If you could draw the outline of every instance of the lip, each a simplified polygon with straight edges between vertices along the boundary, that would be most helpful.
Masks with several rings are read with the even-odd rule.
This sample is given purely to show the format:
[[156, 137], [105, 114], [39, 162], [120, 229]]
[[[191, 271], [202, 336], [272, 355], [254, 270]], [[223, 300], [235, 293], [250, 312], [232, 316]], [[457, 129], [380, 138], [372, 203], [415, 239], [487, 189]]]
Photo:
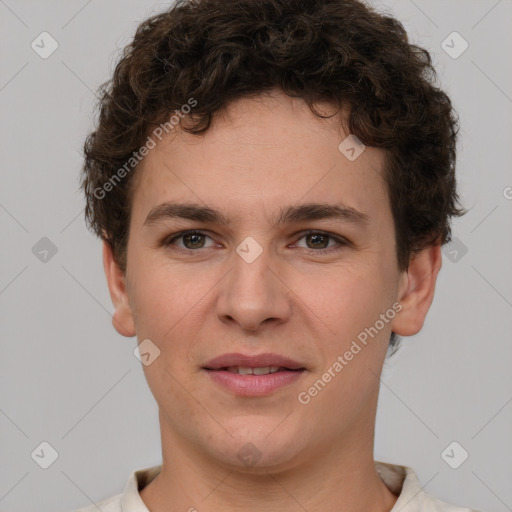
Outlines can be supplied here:
[[[209, 361], [203, 368], [213, 381], [236, 395], [244, 397], [255, 397], [268, 395], [298, 380], [306, 370], [303, 365], [289, 358], [269, 353], [252, 356], [236, 353], [220, 355]], [[271, 366], [283, 367], [287, 369], [265, 375], [242, 375], [230, 372], [225, 369], [231, 366], [235, 366], [253, 368]]]
[[208, 370], [219, 370], [231, 366], [235, 366], [253, 368], [271, 366], [285, 367], [291, 370], [303, 369], [304, 367], [301, 363], [286, 357], [271, 353], [266, 353], [252, 356], [239, 353], [231, 353], [227, 354], [224, 354], [209, 361], [203, 367]]

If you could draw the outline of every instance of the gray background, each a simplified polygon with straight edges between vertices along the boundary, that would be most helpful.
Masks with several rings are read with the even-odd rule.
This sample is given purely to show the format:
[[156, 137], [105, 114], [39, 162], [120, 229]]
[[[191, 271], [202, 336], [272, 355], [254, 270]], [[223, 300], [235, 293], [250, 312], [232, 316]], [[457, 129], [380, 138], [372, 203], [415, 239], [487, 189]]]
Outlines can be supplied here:
[[[120, 337], [111, 326], [112, 308], [103, 274], [100, 243], [85, 228], [82, 209], [84, 204], [78, 185], [83, 139], [92, 126], [94, 91], [109, 76], [121, 49], [129, 40], [141, 20], [167, 5], [147, 0], [31, 1], [0, 0], [1, 66], [0, 70], [1, 176], [0, 203], [1, 240], [0, 289], [1, 338], [0, 409], [1, 447], [0, 510], [64, 512], [121, 492], [131, 471], [161, 462], [157, 407], [145, 381], [140, 362], [132, 355], [137, 340]], [[512, 511], [512, 385], [510, 332], [512, 328], [512, 236], [512, 176], [510, 172], [512, 121], [511, 38], [512, 4], [511, 0], [451, 1], [402, 0], [378, 3], [403, 21], [413, 41], [431, 50], [443, 86], [452, 96], [462, 124], [458, 171], [462, 196], [469, 213], [454, 224], [455, 244], [446, 251], [436, 296], [422, 333], [404, 340], [405, 347], [385, 367], [377, 421], [375, 459], [414, 467], [426, 492], [452, 502], [489, 511]], [[458, 469], [451, 469], [440, 454], [454, 440], [470, 454]], [[48, 31], [60, 47], [44, 60], [30, 46], [42, 31]], [[440, 44], [455, 30], [470, 44], [459, 58], [449, 57]], [[58, 458], [45, 470], [30, 455], [45, 440], [58, 452]], [[48, 242], [38, 242], [45, 236], [58, 248], [56, 254], [42, 252]], [[461, 39], [451, 40], [452, 53], [461, 49]], [[455, 460], [463, 453], [457, 447], [450, 459]]]

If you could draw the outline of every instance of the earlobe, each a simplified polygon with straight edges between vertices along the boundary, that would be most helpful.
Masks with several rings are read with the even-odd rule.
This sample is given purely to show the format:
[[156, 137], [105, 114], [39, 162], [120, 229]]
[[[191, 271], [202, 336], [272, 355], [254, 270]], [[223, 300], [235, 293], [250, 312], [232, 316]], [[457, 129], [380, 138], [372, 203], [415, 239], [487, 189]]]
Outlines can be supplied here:
[[114, 312], [112, 318], [112, 324], [119, 334], [128, 337], [132, 337], [136, 335], [133, 317], [127, 295], [125, 274], [120, 268], [114, 258], [111, 246], [105, 241], [103, 241], [103, 265], [112, 302], [114, 306]]
[[411, 259], [408, 269], [402, 274], [399, 289], [398, 300], [403, 307], [392, 323], [392, 330], [397, 334], [403, 336], [410, 336], [418, 333], [423, 326], [427, 314], [433, 300], [437, 277], [442, 264], [441, 247], [439, 243], [430, 246], [415, 254]]

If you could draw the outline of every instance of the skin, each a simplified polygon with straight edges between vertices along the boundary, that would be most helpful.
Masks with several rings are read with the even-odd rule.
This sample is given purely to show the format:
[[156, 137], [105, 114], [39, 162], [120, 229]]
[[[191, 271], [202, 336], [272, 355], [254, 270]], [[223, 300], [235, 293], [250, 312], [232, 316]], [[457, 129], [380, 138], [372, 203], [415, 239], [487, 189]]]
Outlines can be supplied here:
[[[420, 331], [430, 306], [441, 261], [440, 245], [429, 246], [412, 258], [407, 271], [399, 271], [395, 251], [395, 231], [383, 173], [384, 151], [369, 147], [352, 163], [337, 148], [347, 135], [341, 127], [341, 113], [328, 120], [315, 117], [304, 102], [275, 91], [254, 98], [237, 100], [216, 116], [210, 129], [200, 137], [176, 129], [149, 152], [136, 171], [125, 273], [120, 270], [108, 245], [104, 243], [104, 266], [115, 311], [112, 322], [121, 335], [152, 340], [161, 353], [149, 366], [143, 366], [147, 382], [158, 404], [163, 456], [162, 472], [139, 494], [151, 512], [183, 510], [229, 511], [390, 511], [396, 500], [375, 471], [373, 455], [374, 431], [380, 376], [391, 331], [407, 337]], [[264, 397], [240, 398], [213, 382], [202, 368], [213, 357], [234, 351], [252, 355], [270, 352], [293, 358], [307, 368], [299, 380]], [[305, 406], [297, 400], [298, 394], [313, 385], [362, 332], [399, 301], [403, 309]], [[344, 204], [369, 216], [366, 225], [337, 219], [308, 220], [275, 226], [273, 221], [283, 207], [309, 203]], [[167, 218], [145, 225], [149, 212], [165, 202], [197, 203], [221, 210], [230, 224]], [[235, 250], [248, 235], [257, 241], [263, 252], [254, 262], [248, 264]], [[248, 466], [236, 455], [250, 441], [262, 456], [254, 466]], [[194, 239], [178, 238], [172, 245], [164, 243], [181, 230], [201, 230], [206, 236]], [[304, 236], [306, 229], [332, 235], [318, 238]], [[348, 240], [345, 246], [333, 236]], [[332, 252], [318, 254], [323, 247]]]

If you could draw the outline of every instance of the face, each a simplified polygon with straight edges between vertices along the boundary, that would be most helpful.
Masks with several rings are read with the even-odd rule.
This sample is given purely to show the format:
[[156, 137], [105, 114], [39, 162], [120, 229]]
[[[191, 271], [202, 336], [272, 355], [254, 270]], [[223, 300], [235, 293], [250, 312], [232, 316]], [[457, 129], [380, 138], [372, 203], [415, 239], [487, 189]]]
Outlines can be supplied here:
[[256, 98], [239, 100], [215, 118], [212, 126], [202, 137], [175, 130], [144, 158], [135, 177], [125, 275], [120, 272], [106, 248], [105, 266], [116, 310], [113, 323], [123, 335], [137, 335], [139, 343], [149, 338], [149, 353], [160, 355], [142, 368], [159, 407], [163, 437], [231, 467], [247, 466], [247, 458], [258, 459], [258, 467], [288, 468], [317, 456], [371, 443], [380, 374], [391, 330], [406, 334], [420, 328], [431, 298], [426, 292], [421, 307], [408, 306], [415, 285], [410, 274], [398, 271], [395, 249], [395, 231], [383, 173], [384, 153], [368, 146], [353, 162], [337, 148], [347, 136], [340, 127], [339, 118], [321, 119], [313, 115], [305, 103], [276, 92]]

